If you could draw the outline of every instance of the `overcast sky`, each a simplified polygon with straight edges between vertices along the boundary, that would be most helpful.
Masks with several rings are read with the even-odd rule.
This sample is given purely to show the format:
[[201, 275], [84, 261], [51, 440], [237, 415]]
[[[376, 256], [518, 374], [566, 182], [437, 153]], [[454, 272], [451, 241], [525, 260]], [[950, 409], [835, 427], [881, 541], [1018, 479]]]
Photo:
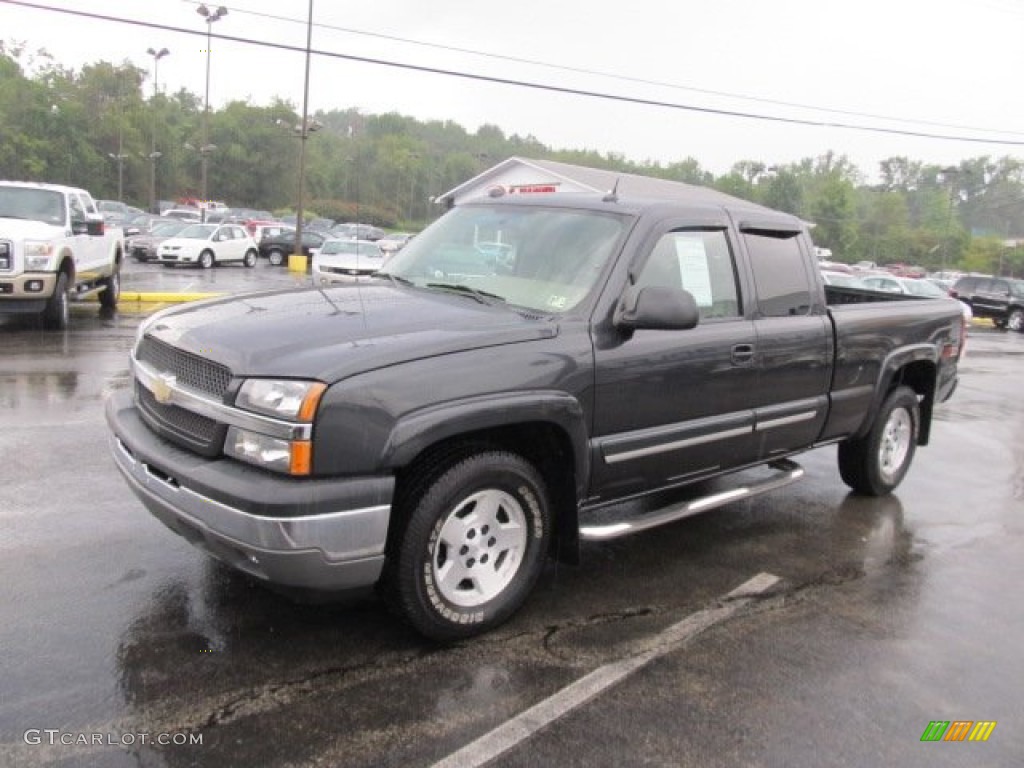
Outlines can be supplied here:
[[[894, 154], [943, 165], [982, 155], [1024, 157], [1024, 101], [1020, 84], [1024, 66], [1024, 4], [1017, 0], [706, 0], [700, 3], [683, 0], [519, 0], [515, 3], [474, 0], [314, 0], [309, 111], [356, 107], [365, 113], [397, 112], [421, 119], [452, 120], [473, 131], [486, 122], [553, 147], [614, 152], [633, 160], [669, 163], [691, 156], [716, 174], [745, 159], [784, 164], [831, 151], [848, 156], [865, 174], [874, 176], [879, 161]], [[129, 61], [151, 72], [150, 47], [172, 51], [159, 65], [160, 90], [184, 87], [203, 97], [207, 59], [207, 25], [190, 0], [41, 0], [37, 8], [0, 0], [0, 37], [50, 51], [61, 65], [77, 69], [88, 63]], [[277, 96], [302, 109], [304, 53], [279, 47], [306, 48], [308, 0], [238, 0], [226, 4], [228, 15], [212, 25], [210, 103], [216, 109], [232, 99], [266, 106]], [[958, 137], [952, 141], [819, 125], [810, 126], [537, 90], [348, 60], [340, 56], [354, 56], [695, 108]], [[74, 9], [111, 18], [87, 18], [45, 9]]]

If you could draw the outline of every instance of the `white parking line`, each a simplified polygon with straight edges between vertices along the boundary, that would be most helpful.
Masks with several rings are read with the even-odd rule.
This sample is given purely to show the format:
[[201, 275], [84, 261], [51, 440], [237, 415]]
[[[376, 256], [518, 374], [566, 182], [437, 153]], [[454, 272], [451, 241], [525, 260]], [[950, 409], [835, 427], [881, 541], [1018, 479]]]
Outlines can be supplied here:
[[780, 581], [772, 574], [760, 573], [726, 595], [721, 606], [700, 611], [687, 617], [644, 642], [635, 654], [625, 659], [602, 666], [435, 764], [433, 768], [477, 768], [504, 753], [551, 723], [587, 702], [655, 659], [675, 649], [712, 626], [729, 618]]

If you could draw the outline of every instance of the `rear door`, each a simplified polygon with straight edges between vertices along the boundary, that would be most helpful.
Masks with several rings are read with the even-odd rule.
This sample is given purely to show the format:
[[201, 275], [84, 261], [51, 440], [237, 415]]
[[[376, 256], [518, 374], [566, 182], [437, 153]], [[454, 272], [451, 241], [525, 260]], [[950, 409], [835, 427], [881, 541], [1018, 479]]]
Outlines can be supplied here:
[[820, 289], [812, 271], [813, 258], [808, 239], [795, 229], [783, 229], [778, 223], [749, 220], [738, 223], [756, 295], [754, 322], [756, 333], [757, 365], [761, 374], [753, 398], [757, 455], [762, 459], [808, 447], [818, 438], [826, 420], [834, 350], [831, 326]]

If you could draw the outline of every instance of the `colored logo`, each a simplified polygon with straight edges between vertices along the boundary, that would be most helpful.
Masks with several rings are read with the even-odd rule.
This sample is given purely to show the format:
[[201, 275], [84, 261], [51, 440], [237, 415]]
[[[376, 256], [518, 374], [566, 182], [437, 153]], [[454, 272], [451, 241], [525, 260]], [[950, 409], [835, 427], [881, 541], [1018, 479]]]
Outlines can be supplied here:
[[976, 741], [983, 742], [988, 740], [997, 725], [997, 721], [930, 721], [920, 739], [922, 742], [951, 741], [961, 742], [966, 741]]

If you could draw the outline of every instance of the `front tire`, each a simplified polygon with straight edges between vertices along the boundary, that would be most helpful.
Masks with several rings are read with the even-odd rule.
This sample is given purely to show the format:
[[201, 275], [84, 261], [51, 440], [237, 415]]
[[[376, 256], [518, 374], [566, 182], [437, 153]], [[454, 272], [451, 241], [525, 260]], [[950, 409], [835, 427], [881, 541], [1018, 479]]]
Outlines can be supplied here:
[[849, 439], [839, 445], [838, 458], [841, 477], [855, 492], [872, 496], [884, 496], [896, 488], [904, 478], [912, 462], [916, 447], [919, 429], [920, 417], [917, 395], [910, 388], [901, 386], [891, 391], [884, 401], [868, 434], [863, 437]]
[[214, 265], [215, 261], [213, 251], [205, 250], [199, 255], [199, 265], [203, 270], [209, 269]]
[[1007, 318], [1006, 325], [1009, 330], [1017, 332], [1024, 332], [1024, 310], [1018, 309], [1012, 309]]
[[268, 257], [269, 263], [273, 266], [281, 266], [284, 262], [284, 252], [277, 249], [273, 249], [268, 252]]
[[399, 533], [384, 581], [393, 606], [424, 636], [439, 641], [455, 640], [491, 630], [509, 618], [525, 600], [540, 575], [551, 538], [552, 525], [550, 506], [544, 481], [535, 468], [518, 454], [486, 450], [450, 463], [430, 477], [412, 481], [420, 492], [409, 494], [404, 529]]
[[47, 330], [65, 330], [69, 327], [70, 315], [70, 299], [68, 293], [68, 278], [66, 273], [62, 272], [58, 276], [54, 292], [47, 302], [41, 316], [43, 327]]

